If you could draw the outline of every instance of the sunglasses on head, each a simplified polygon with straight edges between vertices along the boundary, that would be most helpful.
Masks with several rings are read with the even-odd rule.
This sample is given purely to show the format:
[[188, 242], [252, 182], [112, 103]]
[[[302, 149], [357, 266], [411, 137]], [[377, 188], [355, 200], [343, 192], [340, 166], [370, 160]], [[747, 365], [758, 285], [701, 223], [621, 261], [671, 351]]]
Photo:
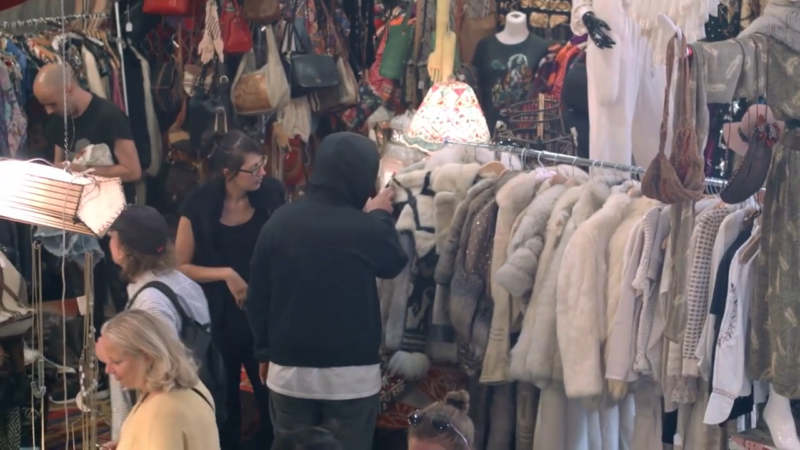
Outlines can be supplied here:
[[408, 415], [408, 422], [411, 427], [419, 426], [428, 421], [434, 430], [440, 433], [452, 432], [458, 436], [463, 441], [465, 449], [469, 449], [469, 443], [465, 436], [456, 428], [451, 424], [449, 419], [445, 416], [436, 414], [428, 415], [421, 411], [417, 411]]

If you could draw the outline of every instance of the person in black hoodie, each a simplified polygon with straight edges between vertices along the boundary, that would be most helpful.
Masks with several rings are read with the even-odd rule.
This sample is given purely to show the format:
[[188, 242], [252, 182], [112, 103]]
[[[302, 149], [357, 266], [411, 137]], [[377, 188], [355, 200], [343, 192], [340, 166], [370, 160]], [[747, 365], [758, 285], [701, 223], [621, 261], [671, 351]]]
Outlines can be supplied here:
[[379, 409], [381, 318], [376, 279], [391, 279], [398, 275], [408, 262], [390, 214], [393, 191], [386, 189], [370, 198], [377, 182], [380, 158], [376, 144], [367, 138], [353, 133], [333, 133], [323, 140], [316, 154], [315, 167], [308, 184], [305, 196], [277, 211], [261, 231], [252, 260], [250, 283], [245, 309], [254, 334], [256, 358], [261, 364], [261, 375], [270, 390], [270, 412], [276, 433], [331, 422], [337, 423], [335, 434], [347, 450], [370, 450]]
[[260, 230], [272, 213], [284, 203], [285, 191], [280, 182], [264, 175], [266, 160], [258, 143], [241, 131], [232, 131], [224, 135], [213, 136], [207, 141], [212, 178], [189, 195], [182, 206], [176, 241], [179, 269], [190, 278], [200, 284], [208, 300], [212, 326], [212, 336], [220, 351], [226, 367], [227, 405], [217, 405], [227, 409], [227, 420], [220, 428], [220, 442], [223, 450], [240, 449], [242, 415], [239, 391], [242, 365], [251, 383], [260, 413], [260, 431], [256, 439], [260, 447], [268, 448], [273, 438], [269, 409], [268, 391], [260, 381], [257, 364], [253, 352], [253, 339], [242, 307], [250, 280], [250, 261]]

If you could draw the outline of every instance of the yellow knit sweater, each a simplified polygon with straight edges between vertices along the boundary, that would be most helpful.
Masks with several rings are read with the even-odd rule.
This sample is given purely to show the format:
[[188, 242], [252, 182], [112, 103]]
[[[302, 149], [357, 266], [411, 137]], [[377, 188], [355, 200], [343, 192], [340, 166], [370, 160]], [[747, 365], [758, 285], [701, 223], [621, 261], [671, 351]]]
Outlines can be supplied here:
[[[123, 424], [117, 450], [219, 450], [220, 446], [214, 411], [207, 401], [190, 388], [165, 393], [151, 394], [138, 402], [134, 407]], [[209, 392], [201, 382], [195, 387], [213, 406], [213, 400]]]

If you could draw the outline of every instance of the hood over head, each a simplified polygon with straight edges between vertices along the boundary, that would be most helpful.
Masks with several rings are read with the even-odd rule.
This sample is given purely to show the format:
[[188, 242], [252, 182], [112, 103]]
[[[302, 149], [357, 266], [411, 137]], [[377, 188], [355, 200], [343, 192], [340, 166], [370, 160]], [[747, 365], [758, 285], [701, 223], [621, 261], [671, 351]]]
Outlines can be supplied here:
[[316, 153], [314, 168], [308, 183], [310, 195], [319, 194], [335, 198], [357, 209], [362, 209], [375, 189], [380, 163], [380, 155], [376, 144], [366, 137], [352, 132], [337, 132], [329, 135], [323, 139]]

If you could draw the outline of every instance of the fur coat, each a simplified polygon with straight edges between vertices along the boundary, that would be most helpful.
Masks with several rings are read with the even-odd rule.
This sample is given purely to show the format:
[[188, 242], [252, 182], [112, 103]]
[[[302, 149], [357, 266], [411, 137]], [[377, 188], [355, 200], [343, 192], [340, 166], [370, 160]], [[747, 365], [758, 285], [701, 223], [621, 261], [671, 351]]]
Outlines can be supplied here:
[[546, 243], [538, 269], [532, 297], [529, 303], [521, 335], [511, 354], [511, 374], [515, 379], [532, 382], [541, 388], [553, 381], [560, 381], [562, 377], [561, 357], [557, 340], [557, 317], [556, 312], [560, 267], [569, 267], [574, 261], [562, 262], [566, 247], [577, 228], [601, 208], [610, 195], [612, 186], [621, 184], [623, 180], [612, 177], [599, 177], [591, 180], [585, 185], [567, 190], [556, 205], [548, 223]]
[[493, 281], [496, 273], [506, 260], [506, 250], [511, 237], [511, 229], [516, 218], [532, 200], [539, 186], [553, 176], [555, 172], [547, 170], [536, 170], [520, 175], [509, 181], [496, 195], [498, 210], [492, 247], [490, 272], [489, 276], [491, 299], [494, 305], [488, 343], [483, 363], [480, 382], [486, 384], [511, 383], [508, 373], [508, 354], [510, 349], [511, 303], [511, 296], [509, 292]]
[[[568, 183], [565, 190], [556, 203], [548, 219], [544, 243], [536, 273], [532, 294], [525, 312], [520, 337], [511, 352], [510, 374], [514, 379], [534, 383], [541, 388], [552, 380], [553, 367], [556, 348], [555, 341], [555, 305], [554, 301], [555, 293], [555, 264], [560, 262], [560, 257], [556, 259], [556, 249], [564, 229], [580, 196], [583, 186], [579, 185], [572, 186]], [[548, 326], [552, 322], [553, 327]]]
[[[435, 300], [435, 284], [433, 280], [433, 272], [436, 264], [437, 232], [442, 233], [450, 224], [459, 199], [464, 198], [478, 176], [479, 164], [446, 164], [431, 170], [421, 170], [401, 173], [392, 178], [390, 184], [395, 190], [394, 205], [400, 210], [396, 226], [409, 253], [409, 263], [401, 274], [380, 288], [384, 328], [384, 347], [391, 351], [396, 351], [389, 364], [390, 371], [400, 374], [410, 380], [418, 379], [425, 375], [429, 366], [429, 325]], [[454, 358], [455, 350], [453, 346], [452, 353]]]

